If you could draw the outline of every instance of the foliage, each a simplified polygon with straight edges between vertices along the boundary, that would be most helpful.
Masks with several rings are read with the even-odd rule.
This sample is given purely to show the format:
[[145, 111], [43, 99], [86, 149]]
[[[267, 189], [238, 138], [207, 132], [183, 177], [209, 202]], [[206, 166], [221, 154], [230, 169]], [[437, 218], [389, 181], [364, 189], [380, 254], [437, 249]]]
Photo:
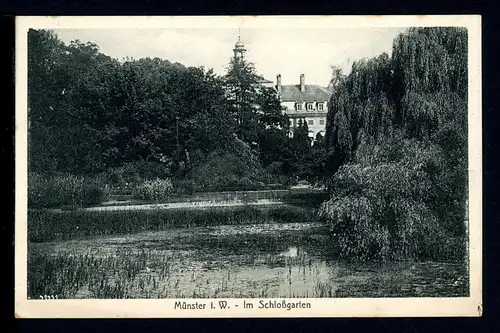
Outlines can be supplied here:
[[68, 206], [96, 205], [102, 203], [108, 195], [108, 188], [100, 179], [87, 177], [59, 174], [49, 176], [31, 172], [28, 176], [28, 203], [30, 207], [45, 207]]
[[168, 197], [173, 193], [173, 187], [172, 183], [170, 179], [160, 179], [158, 178], [154, 180], [146, 180], [139, 184], [138, 184], [133, 188], [132, 193], [133, 198], [137, 199], [146, 200], [150, 200], [159, 201]]
[[[340, 241], [341, 255], [360, 259], [404, 257], [418, 258], [440, 254], [440, 259], [456, 259], [464, 250], [465, 217], [467, 190], [467, 31], [460, 28], [411, 28], [394, 40], [392, 59], [385, 54], [373, 59], [359, 61], [354, 64], [351, 73], [336, 86], [330, 104], [326, 129], [327, 169], [330, 180], [331, 198], [322, 208], [322, 216], [328, 220]], [[442, 249], [441, 238], [458, 240], [453, 248]]]
[[[283, 162], [288, 148], [288, 120], [283, 113], [274, 89], [262, 87], [253, 65], [235, 57], [230, 62], [227, 75], [220, 77], [203, 68], [188, 67], [157, 58], [129, 59], [120, 62], [101, 53], [97, 45], [76, 40], [68, 44], [63, 43], [54, 32], [45, 30], [30, 30], [28, 35], [29, 103], [29, 169], [35, 172], [61, 172], [76, 175], [100, 174], [109, 181], [115, 191], [129, 192], [132, 185], [146, 180], [173, 177], [180, 181], [193, 173], [198, 173], [202, 163], [223, 151], [231, 151], [236, 139], [241, 140], [254, 150], [264, 166], [274, 162]], [[244, 182], [245, 177], [235, 180], [235, 175], [229, 175], [221, 182], [228, 184]], [[259, 171], [261, 166], [253, 165]]]
[[142, 210], [114, 211], [93, 211], [89, 212], [81, 211], [52, 212], [45, 210], [32, 210], [28, 212], [29, 225], [28, 230], [28, 239], [32, 242], [39, 242], [67, 240], [89, 236], [104, 235], [125, 234], [147, 230], [152, 231], [164, 230], [173, 227], [184, 227], [253, 224], [274, 222], [279, 223], [286, 223], [290, 221], [299, 222], [309, 222], [315, 220], [315, 211], [310, 207], [288, 206], [257, 207], [249, 206], [188, 209]]
[[393, 106], [387, 96], [390, 90], [391, 73], [390, 68], [390, 59], [385, 53], [380, 56], [369, 60], [362, 60], [354, 63], [351, 74], [346, 79], [341, 79], [334, 91], [329, 104], [329, 111], [327, 116], [326, 139], [328, 150], [329, 175], [333, 174], [342, 164], [351, 159], [360, 141], [363, 134], [369, 135], [376, 138], [389, 132], [393, 122], [394, 112]]
[[235, 56], [231, 58], [224, 80], [225, 87], [227, 92], [226, 96], [230, 105], [231, 114], [237, 125], [236, 130], [237, 137], [245, 142], [255, 149], [260, 137], [262, 142], [262, 132], [269, 130], [279, 130], [286, 134], [288, 121], [281, 111], [281, 105], [274, 89], [261, 86], [258, 82], [262, 77], [258, 75], [253, 64], [248, 62], [243, 58]]
[[414, 139], [406, 139], [398, 132], [380, 144], [361, 143], [353, 162], [342, 166], [332, 179], [332, 198], [322, 207], [321, 214], [329, 220], [333, 232], [337, 234], [343, 256], [363, 259], [418, 258], [422, 250], [429, 246], [428, 241], [439, 246], [439, 239], [456, 236], [460, 234], [457, 230], [463, 230], [463, 220], [455, 221], [455, 230], [448, 230], [441, 222], [436, 211], [432, 209], [434, 184], [433, 180], [442, 170], [441, 165], [444, 159], [444, 152], [438, 147], [428, 142], [419, 142]]
[[243, 58], [235, 56], [231, 58], [225, 79], [225, 84], [227, 88], [227, 97], [231, 105], [231, 113], [237, 125], [237, 136], [248, 144], [251, 144], [257, 141], [258, 125], [257, 93], [259, 88], [257, 82], [259, 78], [253, 64], [246, 62]]
[[260, 159], [264, 167], [267, 167], [273, 164], [275, 165], [273, 173], [280, 173], [281, 169], [276, 167], [277, 163], [281, 165], [289, 154], [289, 142], [290, 140], [287, 133], [280, 129], [275, 128], [271, 128], [260, 132], [259, 137]]
[[327, 88], [332, 91], [333, 91], [339, 87], [345, 79], [345, 76], [341, 68], [336, 66], [331, 66], [331, 78], [329, 84]]
[[191, 179], [183, 179], [181, 180], [176, 180], [174, 183], [174, 190], [175, 194], [186, 195], [193, 195], [197, 189], [196, 186], [195, 182]]
[[[284, 183], [283, 177], [308, 177], [321, 178], [321, 169], [314, 165], [319, 156], [298, 133], [296, 138], [288, 138], [288, 118], [283, 114], [275, 90], [261, 86], [254, 65], [240, 58], [231, 58], [226, 76], [219, 77], [209, 69], [188, 67], [157, 58], [130, 59], [120, 62], [101, 53], [97, 45], [76, 40], [66, 45], [50, 30], [30, 30], [28, 35], [29, 71], [29, 169], [35, 172], [61, 172], [76, 175], [100, 174], [108, 180], [115, 192], [130, 192], [132, 185], [147, 180], [172, 177], [178, 180], [196, 181], [190, 175], [204, 173], [202, 164], [225, 151], [231, 151], [237, 139], [243, 141], [256, 153], [260, 163], [252, 164], [257, 172], [273, 163], [281, 164], [282, 168], [264, 176], [263, 181]], [[229, 173], [211, 181], [205, 179], [197, 188], [260, 188], [260, 180], [256, 182], [253, 175], [240, 176]], [[238, 166], [245, 164], [244, 160], [235, 162]]]
[[221, 191], [250, 189], [256, 186], [261, 179], [262, 175], [262, 169], [256, 152], [250, 148], [250, 146], [241, 140], [235, 138], [232, 145], [223, 150], [217, 150], [209, 154], [204, 161], [197, 166], [190, 172], [189, 177], [195, 182], [198, 191]]
[[109, 169], [103, 175], [108, 184], [123, 188], [130, 184], [139, 183], [143, 180], [154, 180], [157, 178], [165, 179], [171, 177], [172, 175], [171, 169], [172, 165], [170, 166], [160, 162], [152, 162], [138, 161], [136, 162], [130, 162], [126, 163], [122, 166]]
[[67, 45], [61, 42], [53, 32], [42, 30], [30, 30], [28, 37], [29, 97], [29, 119], [30, 123], [29, 150], [30, 170], [37, 172], [55, 171], [76, 174], [97, 173], [132, 162], [153, 162], [162, 163], [173, 172], [189, 167], [189, 153], [198, 149], [206, 153], [224, 144], [234, 131], [232, 120], [227, 111], [227, 102], [221, 78], [202, 68], [189, 68], [156, 58], [130, 59], [122, 63], [103, 55], [95, 44], [74, 41]]

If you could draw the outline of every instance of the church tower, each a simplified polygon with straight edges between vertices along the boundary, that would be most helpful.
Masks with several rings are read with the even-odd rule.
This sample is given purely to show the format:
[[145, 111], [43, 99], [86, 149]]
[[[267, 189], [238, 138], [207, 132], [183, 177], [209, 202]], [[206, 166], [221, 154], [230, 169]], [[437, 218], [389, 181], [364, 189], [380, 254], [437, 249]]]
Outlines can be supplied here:
[[239, 33], [238, 39], [235, 45], [233, 50], [235, 59], [236, 58], [243, 59], [244, 57], [244, 55], [247, 50], [246, 51], [244, 44], [241, 42], [240, 35]]

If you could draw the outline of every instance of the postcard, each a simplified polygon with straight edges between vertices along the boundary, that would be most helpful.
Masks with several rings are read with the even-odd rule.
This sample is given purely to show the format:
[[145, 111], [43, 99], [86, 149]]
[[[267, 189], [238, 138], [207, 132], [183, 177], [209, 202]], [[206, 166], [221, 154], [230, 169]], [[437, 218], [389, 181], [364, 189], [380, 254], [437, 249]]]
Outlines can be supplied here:
[[482, 288], [481, 17], [477, 15], [368, 16], [296, 16], [18, 17], [16, 21], [16, 122], [15, 309], [17, 318], [293, 317], [407, 317], [482, 316]]

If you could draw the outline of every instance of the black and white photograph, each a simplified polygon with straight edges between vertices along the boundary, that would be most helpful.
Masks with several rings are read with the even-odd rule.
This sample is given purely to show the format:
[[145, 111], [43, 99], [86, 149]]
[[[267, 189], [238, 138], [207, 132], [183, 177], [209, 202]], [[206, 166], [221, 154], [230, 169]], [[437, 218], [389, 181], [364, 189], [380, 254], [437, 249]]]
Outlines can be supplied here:
[[[46, 314], [51, 305], [70, 308], [66, 301], [114, 300], [109, 311], [116, 316], [123, 301], [170, 300], [166, 304], [149, 308], [146, 302], [135, 311], [164, 311], [170, 316], [230, 316], [231, 310], [242, 316], [328, 315], [345, 316], [341, 302], [346, 300], [350, 313], [365, 316], [391, 315], [391, 311], [369, 314], [387, 301], [396, 313], [409, 313], [413, 300], [420, 308], [473, 316], [481, 316], [481, 158], [480, 51], [471, 53], [471, 43], [480, 46], [480, 18], [472, 16], [418, 21], [410, 16], [391, 21], [389, 17], [335, 21], [312, 17], [240, 18], [208, 17], [199, 20], [176, 18], [122, 18], [117, 25], [103, 18], [23, 18], [22, 44], [24, 77], [15, 81], [25, 102], [16, 113], [16, 144], [16, 225], [16, 301], [39, 309], [25, 312], [30, 316]], [[440, 300], [466, 305], [439, 306]], [[361, 313], [364, 303], [373, 307]]]

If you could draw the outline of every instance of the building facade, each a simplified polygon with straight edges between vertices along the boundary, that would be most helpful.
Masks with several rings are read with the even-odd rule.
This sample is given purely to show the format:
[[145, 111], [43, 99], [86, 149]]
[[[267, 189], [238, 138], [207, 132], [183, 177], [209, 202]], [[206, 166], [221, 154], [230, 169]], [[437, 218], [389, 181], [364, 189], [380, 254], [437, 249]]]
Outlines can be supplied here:
[[305, 85], [305, 75], [301, 73], [298, 85], [281, 85], [281, 76], [279, 73], [277, 76], [276, 88], [282, 107], [283, 112], [288, 115], [290, 123], [290, 129], [292, 133], [294, 128], [298, 126], [302, 122], [306, 122], [309, 129], [309, 136], [315, 138], [319, 132], [324, 137], [326, 125], [326, 118], [328, 110], [328, 104], [333, 93], [326, 88], [318, 85]]
[[[276, 84], [272, 81], [263, 78], [257, 83], [262, 86], [275, 88], [282, 107], [282, 112], [289, 116], [290, 126], [290, 135], [293, 135], [293, 129], [305, 121], [308, 125], [309, 133], [309, 137], [314, 138], [319, 134], [325, 136], [326, 118], [328, 110], [328, 104], [333, 93], [326, 88], [318, 85], [306, 85], [304, 73], [300, 75], [299, 84], [295, 85], [281, 85], [281, 73], [276, 76]], [[244, 58], [246, 51], [245, 45], [241, 41], [239, 36], [233, 50], [235, 57]]]

